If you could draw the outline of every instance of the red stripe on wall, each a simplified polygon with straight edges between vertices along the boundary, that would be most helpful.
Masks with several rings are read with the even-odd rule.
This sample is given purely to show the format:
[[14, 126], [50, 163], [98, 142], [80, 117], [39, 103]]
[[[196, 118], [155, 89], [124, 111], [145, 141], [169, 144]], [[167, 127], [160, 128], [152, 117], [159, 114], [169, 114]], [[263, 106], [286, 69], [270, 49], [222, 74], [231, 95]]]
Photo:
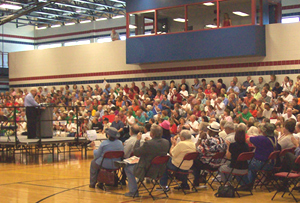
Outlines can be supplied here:
[[182, 71], [191, 71], [214, 69], [235, 68], [247, 68], [251, 67], [268, 66], [290, 65], [298, 65], [300, 64], [300, 60], [288, 60], [284, 61], [278, 61], [258, 62], [244, 63], [230, 64], [208, 65], [201, 66], [181, 67], [172, 68], [156, 69], [137, 70], [123, 71], [102, 72], [92, 73], [70, 74], [60, 75], [40, 76], [34, 77], [12, 78], [9, 79], [10, 82], [23, 81], [35, 80], [39, 80], [65, 78], [91, 77], [100, 76], [124, 75], [132, 74], [153, 73], [171, 72]]
[[283, 5], [282, 10], [284, 10], [295, 9], [300, 8], [300, 4], [296, 5], [284, 6]]
[[32, 37], [22, 36], [14, 35], [4, 34], [0, 34], [0, 37], [4, 37], [15, 38], [22, 39], [33, 40], [36, 38]]

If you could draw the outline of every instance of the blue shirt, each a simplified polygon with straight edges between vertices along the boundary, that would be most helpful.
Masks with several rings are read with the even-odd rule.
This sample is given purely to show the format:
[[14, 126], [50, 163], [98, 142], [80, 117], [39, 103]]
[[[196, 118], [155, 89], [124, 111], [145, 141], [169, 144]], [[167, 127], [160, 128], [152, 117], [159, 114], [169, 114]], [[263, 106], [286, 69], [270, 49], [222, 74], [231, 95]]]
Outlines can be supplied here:
[[[96, 149], [93, 151], [94, 155], [94, 159], [96, 163], [96, 164], [100, 165], [104, 156], [105, 152], [114, 151], [124, 151], [124, 149], [123, 145], [121, 141], [116, 139], [115, 141], [106, 140], [102, 142], [98, 149]], [[115, 169], [114, 161], [119, 161], [122, 159], [104, 159], [103, 164], [103, 168], [111, 169]]]
[[148, 117], [146, 118], [146, 122], [148, 122], [152, 117], [153, 119], [153, 112], [151, 111], [147, 111], [146, 113]]
[[34, 99], [33, 95], [30, 93], [28, 94], [27, 94], [25, 98], [24, 105], [26, 107], [35, 107], [40, 105], [34, 100]]
[[231, 88], [232, 90], [233, 88], [234, 92], [239, 93], [240, 91], [238, 87], [237, 86], [231, 87], [231, 86], [227, 89], [227, 93]]
[[223, 102], [225, 105], [226, 107], [228, 105], [229, 101], [226, 97], [223, 101]]
[[[136, 116], [136, 119], [140, 122], [144, 124], [145, 124], [146, 120], [144, 115], [142, 114], [140, 117]], [[140, 126], [143, 126], [139, 123], [136, 123]]]

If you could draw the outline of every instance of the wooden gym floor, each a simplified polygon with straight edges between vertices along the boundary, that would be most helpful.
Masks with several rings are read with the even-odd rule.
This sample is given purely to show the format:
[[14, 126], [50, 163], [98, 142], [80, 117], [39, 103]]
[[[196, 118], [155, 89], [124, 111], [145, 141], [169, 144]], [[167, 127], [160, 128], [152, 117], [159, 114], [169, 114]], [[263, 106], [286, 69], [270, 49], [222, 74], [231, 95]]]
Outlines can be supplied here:
[[[107, 192], [97, 189], [93, 189], [89, 188], [89, 168], [92, 157], [92, 153], [90, 150], [88, 159], [82, 159], [79, 153], [73, 154], [70, 160], [62, 161], [53, 163], [50, 156], [44, 156], [44, 160], [39, 160], [26, 165], [22, 163], [23, 159], [20, 158], [16, 160], [16, 163], [0, 163], [0, 203], [32, 203], [36, 202], [51, 203], [74, 203], [78, 202], [87, 203], [94, 203], [103, 202], [114, 203], [118, 202], [122, 203], [139, 202], [154, 202], [151, 197], [143, 193], [143, 197], [134, 199], [122, 195], [129, 190], [127, 187], [115, 189], [110, 188]], [[210, 189], [200, 189], [198, 193], [192, 193], [185, 195], [180, 191], [170, 190], [168, 199], [158, 199], [154, 201], [159, 203], [163, 202], [170, 203], [181, 202], [212, 203], [216, 202], [229, 203], [241, 202], [246, 203], [265, 202], [294, 202], [292, 198], [288, 196], [281, 198], [281, 195], [277, 195], [274, 201], [271, 201], [274, 192], [269, 193], [268, 191], [261, 189], [256, 189], [253, 196], [246, 196], [239, 198], [217, 198], [213, 196], [215, 192]], [[300, 194], [295, 192], [296, 197], [300, 198]], [[157, 197], [164, 197], [162, 194]]]

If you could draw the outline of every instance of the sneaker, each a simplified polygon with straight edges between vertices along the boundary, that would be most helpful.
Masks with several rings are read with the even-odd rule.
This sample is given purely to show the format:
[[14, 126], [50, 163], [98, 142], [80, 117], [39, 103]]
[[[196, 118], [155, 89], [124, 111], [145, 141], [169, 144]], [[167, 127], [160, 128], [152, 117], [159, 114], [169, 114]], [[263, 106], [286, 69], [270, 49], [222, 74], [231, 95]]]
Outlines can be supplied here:
[[165, 191], [166, 192], [170, 191], [170, 188], [167, 186], [163, 187], [163, 186], [156, 188], [156, 191]]
[[[129, 193], [125, 193], [124, 196], [129, 197], [134, 197], [134, 193], [127, 192]], [[139, 197], [139, 196], [138, 192], [135, 197]]]
[[207, 188], [207, 185], [199, 185], [194, 187], [197, 189], [203, 189]]

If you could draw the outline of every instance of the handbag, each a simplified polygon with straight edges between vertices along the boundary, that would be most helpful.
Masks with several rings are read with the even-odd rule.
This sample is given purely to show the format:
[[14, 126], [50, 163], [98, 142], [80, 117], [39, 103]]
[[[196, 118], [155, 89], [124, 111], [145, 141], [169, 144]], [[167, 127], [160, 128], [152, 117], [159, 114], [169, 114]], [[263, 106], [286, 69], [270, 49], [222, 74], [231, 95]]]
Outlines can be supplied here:
[[235, 197], [235, 191], [234, 187], [230, 185], [231, 186], [221, 186], [218, 188], [218, 192], [214, 195], [217, 197], [226, 197], [231, 198]]
[[98, 182], [103, 183], [107, 185], [114, 185], [115, 183], [115, 176], [114, 172], [110, 172], [110, 171], [104, 169], [100, 169], [99, 173], [97, 178]]

